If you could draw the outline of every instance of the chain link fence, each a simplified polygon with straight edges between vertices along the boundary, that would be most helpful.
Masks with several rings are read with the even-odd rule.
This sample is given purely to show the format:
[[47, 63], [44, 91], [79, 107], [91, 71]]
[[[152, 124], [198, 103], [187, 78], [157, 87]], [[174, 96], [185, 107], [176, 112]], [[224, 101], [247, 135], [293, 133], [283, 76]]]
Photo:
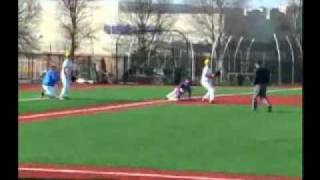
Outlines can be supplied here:
[[[205, 45], [193, 44], [194, 52], [187, 48], [185, 43], [181, 42], [172, 42], [161, 47], [144, 55], [135, 51], [130, 54], [122, 52], [117, 56], [87, 55], [77, 55], [74, 60], [75, 64], [75, 70], [79, 78], [90, 80], [95, 83], [119, 83], [168, 84], [177, 84], [185, 78], [192, 76], [192, 70], [194, 69], [194, 83], [199, 85], [203, 66], [203, 60], [210, 55], [211, 49], [211, 44]], [[303, 79], [303, 57], [301, 52], [297, 43], [292, 43], [291, 49], [285, 38], [280, 37], [279, 42], [281, 61], [279, 62], [277, 49], [274, 41], [253, 43], [250, 50], [249, 47], [251, 39], [245, 37], [237, 52], [237, 38], [230, 42], [222, 57], [221, 54], [224, 47], [217, 51], [222, 59], [214, 60], [214, 65], [213, 70], [217, 70], [217, 64], [218, 60], [222, 60], [222, 77], [216, 82], [220, 85], [251, 85], [254, 78], [254, 63], [259, 60], [271, 71], [271, 84], [279, 84], [279, 79], [281, 84], [301, 84]], [[40, 82], [42, 73], [47, 70], [50, 65], [56, 65], [59, 71], [64, 59], [63, 54], [55, 53], [43, 53], [39, 54], [23, 53], [19, 53], [18, 63], [19, 73], [19, 82]], [[194, 60], [194, 67], [192, 67], [192, 60]]]
[[[77, 75], [78, 79], [81, 79], [93, 81], [95, 83], [113, 83], [117, 81], [116, 76], [116, 63], [113, 57], [94, 55], [96, 56], [86, 55], [76, 55], [74, 62], [74, 73]], [[18, 58], [18, 75], [19, 83], [41, 83], [41, 76], [51, 65], [55, 65], [60, 72], [62, 64], [64, 60], [64, 54], [60, 53], [19, 53]], [[120, 70], [119, 73], [123, 73]]]

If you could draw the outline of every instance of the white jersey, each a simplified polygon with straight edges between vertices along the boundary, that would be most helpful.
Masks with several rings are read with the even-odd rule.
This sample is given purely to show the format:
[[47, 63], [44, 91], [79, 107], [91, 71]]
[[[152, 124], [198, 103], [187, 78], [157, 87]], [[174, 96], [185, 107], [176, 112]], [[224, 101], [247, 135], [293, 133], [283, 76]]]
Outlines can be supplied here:
[[208, 77], [209, 76], [213, 75], [212, 74], [212, 72], [210, 68], [208, 67], [210, 66], [205, 66], [202, 71], [201, 82], [206, 83], [213, 83], [213, 79]]
[[[73, 67], [72, 63], [70, 59], [65, 59], [62, 65], [61, 74], [62, 77], [71, 78], [71, 74], [72, 68]], [[64, 69], [68, 69], [70, 71], [68, 71], [69, 73], [67, 74], [66, 75]]]

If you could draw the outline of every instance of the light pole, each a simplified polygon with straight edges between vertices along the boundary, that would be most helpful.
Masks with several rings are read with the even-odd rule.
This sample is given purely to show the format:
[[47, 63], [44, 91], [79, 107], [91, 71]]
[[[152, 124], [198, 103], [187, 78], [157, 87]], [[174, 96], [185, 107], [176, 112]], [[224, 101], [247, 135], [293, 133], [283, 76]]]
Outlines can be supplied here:
[[294, 66], [295, 60], [293, 48], [291, 42], [288, 35], [287, 37], [286, 35], [286, 39], [289, 45], [290, 50], [291, 52], [292, 66], [292, 72], [291, 76], [292, 84], [294, 84], [295, 80], [295, 76], [294, 78], [295, 74], [295, 73], [294, 69], [295, 71]]
[[274, 34], [274, 38], [276, 45], [278, 56], [278, 85], [281, 85], [282, 83], [282, 73], [281, 60], [281, 56], [279, 44], [278, 39], [275, 33]]
[[236, 59], [238, 51], [240, 47], [241, 43], [243, 40], [243, 36], [241, 36], [238, 42], [235, 53], [234, 54], [234, 65], [233, 63], [234, 67], [233, 70], [234, 68], [234, 74], [236, 71]]

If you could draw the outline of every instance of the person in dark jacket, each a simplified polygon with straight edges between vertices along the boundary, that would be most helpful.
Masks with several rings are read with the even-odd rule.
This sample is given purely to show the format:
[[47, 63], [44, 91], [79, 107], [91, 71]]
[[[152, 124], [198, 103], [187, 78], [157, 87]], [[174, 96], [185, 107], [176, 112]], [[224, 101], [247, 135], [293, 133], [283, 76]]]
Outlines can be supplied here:
[[243, 85], [243, 82], [244, 78], [242, 74], [241, 73], [237, 75], [238, 85], [241, 86]]
[[256, 71], [254, 83], [254, 94], [252, 100], [252, 108], [254, 111], [257, 110], [258, 104], [257, 102], [258, 96], [262, 102], [268, 107], [268, 112], [271, 112], [272, 110], [272, 106], [268, 98], [266, 93], [267, 91], [267, 87], [270, 81], [270, 72], [267, 68], [263, 67], [261, 61], [259, 61], [255, 64], [256, 68]]

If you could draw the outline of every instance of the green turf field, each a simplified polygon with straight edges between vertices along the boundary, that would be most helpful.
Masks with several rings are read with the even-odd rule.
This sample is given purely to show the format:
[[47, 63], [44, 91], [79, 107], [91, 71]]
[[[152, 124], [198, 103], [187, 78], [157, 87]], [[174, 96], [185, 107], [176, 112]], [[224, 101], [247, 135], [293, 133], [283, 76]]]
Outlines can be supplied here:
[[265, 111], [252, 112], [249, 106], [193, 106], [163, 105], [161, 106], [147, 107], [124, 112], [104, 113], [87, 116], [62, 118], [57, 120], [20, 124], [19, 131], [19, 162], [74, 164], [100, 165], [153, 168], [180, 170], [213, 171], [234, 172], [266, 175], [278, 175], [301, 176], [302, 166], [302, 134], [301, 130], [302, 116], [302, 109], [298, 107], [277, 106], [272, 114]]
[[[42, 112], [50, 110], [59, 110], [69, 108], [81, 107], [93, 105], [97, 105], [110, 103], [115, 102], [125, 102], [138, 101], [150, 99], [155, 99], [164, 98], [166, 94], [172, 91], [173, 87], [166, 86], [160, 87], [162, 86], [157, 87], [151, 86], [152, 87], [144, 86], [134, 86], [130, 87], [108, 87], [106, 88], [100, 87], [93, 89], [87, 89], [71, 91], [70, 95], [71, 99], [66, 101], [54, 100], [33, 100], [21, 102], [24, 100], [27, 100], [31, 98], [40, 98], [40, 92], [36, 91], [19, 91], [19, 114], [25, 113], [38, 112]], [[241, 93], [252, 92], [252, 87], [235, 88], [227, 87], [216, 87], [216, 95], [222, 94], [233, 93]], [[203, 95], [205, 91], [202, 87], [193, 87], [193, 95]], [[278, 92], [276, 93], [280, 95], [291, 93], [292, 94], [301, 94], [301, 90], [296, 91]], [[270, 90], [274, 90], [276, 88], [270, 88]]]
[[[40, 122], [25, 123], [19, 124], [19, 162], [23, 163], [68, 164], [154, 168], [161, 169], [245, 173], [263, 175], [274, 175], [301, 176], [302, 172], [302, 108], [289, 106], [275, 106], [273, 113], [267, 113], [266, 109], [260, 108], [258, 112], [252, 112], [249, 106], [244, 105], [188, 106], [183, 106], [175, 104], [168, 104], [109, 113], [100, 113], [92, 115], [68, 117]], [[19, 102], [19, 113], [34, 112], [41, 112], [56, 109], [61, 109], [125, 101], [138, 101], [148, 99], [163, 98], [173, 87], [138, 87], [120, 87], [87, 89], [72, 91], [71, 100], [64, 101], [54, 100], [47, 100], [23, 102]], [[252, 92], [252, 87], [242, 88], [216, 87], [216, 94], [245, 93]], [[301, 95], [303, 90], [284, 90], [273, 92], [277, 88], [270, 88], [270, 95]], [[39, 92], [31, 91], [21, 91], [19, 95], [19, 100], [29, 98], [38, 97]], [[193, 89], [196, 95], [204, 94], [203, 88], [197, 87]]]

